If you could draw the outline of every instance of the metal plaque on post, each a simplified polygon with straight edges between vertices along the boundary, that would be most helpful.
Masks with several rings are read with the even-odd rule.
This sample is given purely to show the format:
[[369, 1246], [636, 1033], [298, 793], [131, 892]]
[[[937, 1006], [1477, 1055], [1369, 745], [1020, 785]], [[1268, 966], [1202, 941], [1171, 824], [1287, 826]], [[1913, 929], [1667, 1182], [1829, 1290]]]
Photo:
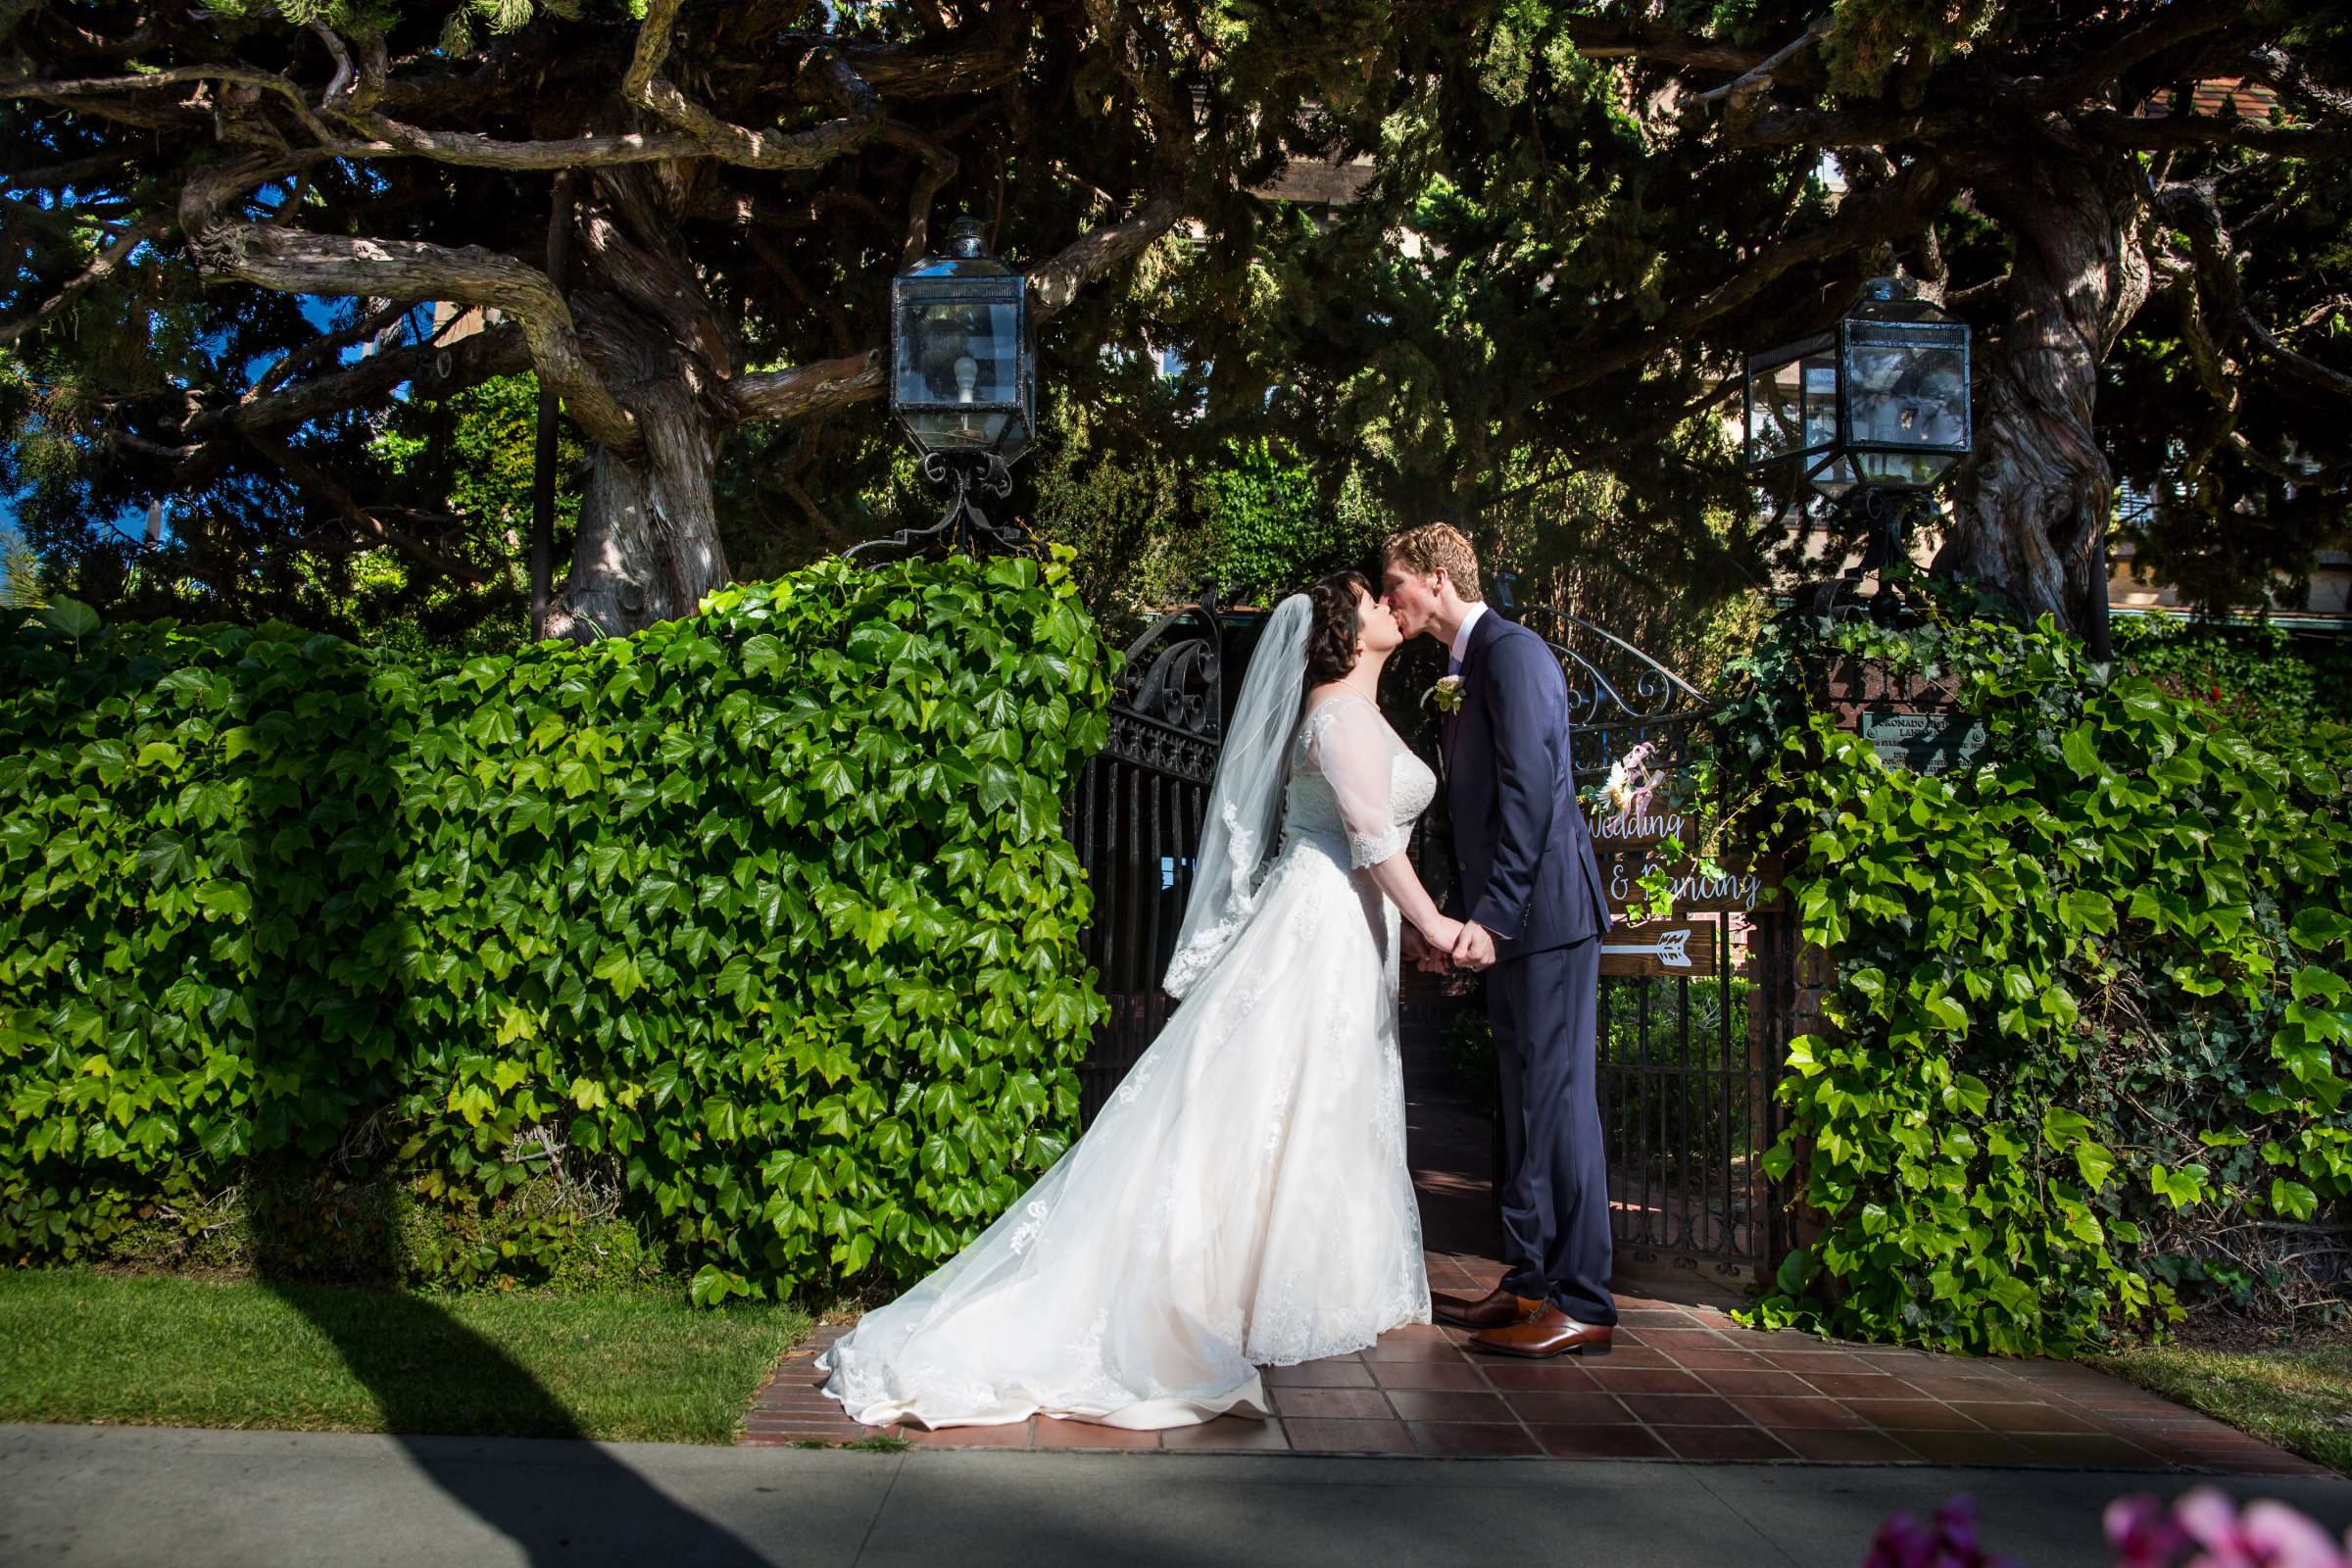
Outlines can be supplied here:
[[1931, 711], [1902, 711], [1866, 708], [1856, 710], [1856, 731], [1886, 765], [1929, 774], [1967, 768], [1981, 755], [1989, 737], [1983, 721], [1958, 710]]

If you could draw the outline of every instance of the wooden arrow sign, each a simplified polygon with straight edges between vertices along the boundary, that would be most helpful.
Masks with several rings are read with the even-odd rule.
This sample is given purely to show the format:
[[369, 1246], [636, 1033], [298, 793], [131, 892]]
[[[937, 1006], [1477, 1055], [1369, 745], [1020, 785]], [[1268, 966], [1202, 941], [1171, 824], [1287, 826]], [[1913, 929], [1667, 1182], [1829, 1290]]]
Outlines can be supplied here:
[[1599, 950], [1599, 972], [1604, 975], [1652, 976], [1709, 976], [1718, 972], [1719, 930], [1715, 922], [1667, 922], [1616, 928], [1605, 935]]

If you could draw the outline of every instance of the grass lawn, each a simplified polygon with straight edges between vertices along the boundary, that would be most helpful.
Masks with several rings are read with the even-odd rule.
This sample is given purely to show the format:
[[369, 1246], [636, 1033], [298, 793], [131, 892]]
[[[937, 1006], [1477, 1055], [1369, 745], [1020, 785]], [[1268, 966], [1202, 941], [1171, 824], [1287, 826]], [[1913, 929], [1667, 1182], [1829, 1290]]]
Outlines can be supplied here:
[[85, 1270], [0, 1271], [0, 1419], [336, 1431], [537, 1436], [726, 1444], [764, 1374], [808, 1325], [808, 1313], [785, 1305], [694, 1310], [682, 1298], [645, 1295], [477, 1294], [430, 1297], [363, 1288], [107, 1275]]
[[2291, 1348], [2224, 1349], [2173, 1347], [2135, 1349], [2100, 1359], [2096, 1363], [2146, 1388], [2343, 1473], [2352, 1476], [2352, 1346], [2334, 1344]]

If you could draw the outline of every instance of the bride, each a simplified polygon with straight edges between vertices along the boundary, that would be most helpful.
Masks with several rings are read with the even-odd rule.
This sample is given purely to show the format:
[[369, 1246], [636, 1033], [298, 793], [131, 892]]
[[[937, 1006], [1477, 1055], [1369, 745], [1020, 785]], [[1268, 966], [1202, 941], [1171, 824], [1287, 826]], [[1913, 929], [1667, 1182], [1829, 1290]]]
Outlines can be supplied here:
[[1403, 634], [1361, 575], [1348, 571], [1284, 600], [1272, 614], [1244, 684], [1217, 773], [1167, 991], [1185, 1002], [1087, 1131], [1030, 1190], [960, 1253], [839, 1341], [815, 1363], [851, 1418], [874, 1426], [911, 1419], [929, 1428], [1014, 1423], [1039, 1414], [1142, 1430], [1269, 1411], [1256, 1368], [1355, 1352], [1395, 1326], [1431, 1319], [1418, 1212], [1407, 1167], [1396, 1004], [1399, 912], [1440, 952], [1451, 949], [1460, 925], [1440, 913], [1402, 852], [1414, 820], [1434, 797], [1435, 776], [1398, 739], [1375, 706], [1379, 674]]

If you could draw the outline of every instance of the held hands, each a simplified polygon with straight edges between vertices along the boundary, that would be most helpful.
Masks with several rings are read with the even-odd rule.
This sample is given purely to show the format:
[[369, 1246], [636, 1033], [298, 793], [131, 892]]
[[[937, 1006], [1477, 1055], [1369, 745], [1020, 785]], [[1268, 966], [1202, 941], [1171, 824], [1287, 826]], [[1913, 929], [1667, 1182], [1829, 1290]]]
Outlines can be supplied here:
[[1441, 916], [1425, 931], [1407, 925], [1403, 933], [1402, 957], [1424, 972], [1443, 975], [1457, 968], [1477, 973], [1494, 965], [1497, 956], [1493, 935], [1481, 925]]
[[1441, 915], [1428, 933], [1408, 925], [1402, 934], [1402, 956], [1422, 972], [1442, 975], [1450, 971], [1450, 947], [1459, 938], [1461, 923]]
[[1461, 924], [1449, 954], [1452, 964], [1474, 972], [1482, 971], [1494, 965], [1497, 958], [1494, 937], [1486, 928], [1473, 921]]

